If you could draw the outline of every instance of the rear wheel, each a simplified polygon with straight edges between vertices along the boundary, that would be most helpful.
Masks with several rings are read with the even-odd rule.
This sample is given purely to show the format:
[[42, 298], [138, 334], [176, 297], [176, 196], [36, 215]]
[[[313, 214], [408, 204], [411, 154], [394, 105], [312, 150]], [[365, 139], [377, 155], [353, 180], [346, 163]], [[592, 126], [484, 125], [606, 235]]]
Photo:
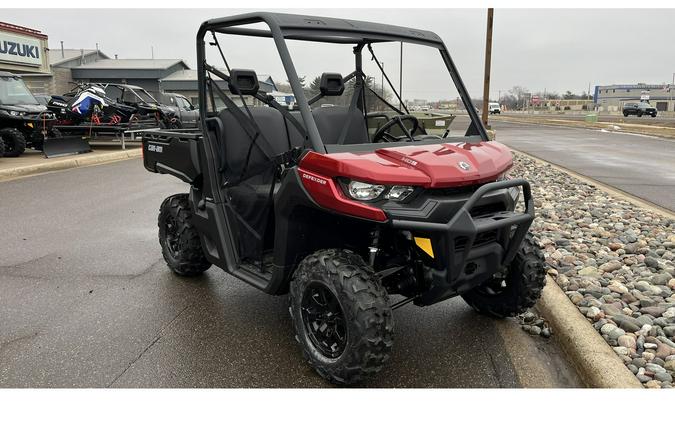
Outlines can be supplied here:
[[462, 295], [463, 299], [477, 312], [497, 318], [503, 318], [520, 314], [534, 305], [541, 295], [542, 290], [545, 284], [544, 259], [543, 255], [532, 235], [528, 233], [515, 257], [507, 269], [505, 275], [495, 276], [484, 284]]
[[309, 364], [323, 377], [332, 383], [351, 384], [380, 371], [389, 357], [393, 341], [393, 317], [386, 292], [370, 268], [359, 255], [347, 250], [329, 249], [311, 254], [302, 261], [295, 273], [290, 285], [289, 308], [298, 341]]
[[18, 129], [12, 128], [7, 128], [0, 130], [0, 137], [4, 143], [4, 157], [17, 157], [23, 154], [26, 148], [26, 140], [24, 136]]
[[192, 213], [187, 194], [178, 194], [166, 198], [161, 206], [158, 220], [159, 232], [159, 241], [165, 261], [171, 270], [182, 276], [196, 276], [201, 274], [211, 266], [204, 255], [198, 233], [192, 222]]

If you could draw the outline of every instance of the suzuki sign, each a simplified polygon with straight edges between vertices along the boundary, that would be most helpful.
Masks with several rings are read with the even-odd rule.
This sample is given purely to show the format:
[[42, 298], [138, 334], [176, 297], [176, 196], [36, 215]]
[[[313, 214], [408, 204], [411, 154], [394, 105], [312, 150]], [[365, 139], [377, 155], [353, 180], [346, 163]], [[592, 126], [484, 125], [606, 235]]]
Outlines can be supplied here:
[[40, 42], [38, 39], [26, 37], [5, 32], [0, 32], [0, 61], [35, 66], [40, 66], [42, 62], [40, 47]]

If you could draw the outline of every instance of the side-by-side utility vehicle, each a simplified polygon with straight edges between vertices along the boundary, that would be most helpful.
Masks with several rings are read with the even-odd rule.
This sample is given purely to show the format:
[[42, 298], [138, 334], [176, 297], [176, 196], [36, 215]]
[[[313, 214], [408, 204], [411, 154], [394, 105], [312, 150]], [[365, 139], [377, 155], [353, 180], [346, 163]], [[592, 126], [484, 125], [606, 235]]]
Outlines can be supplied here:
[[0, 71], [0, 145], [0, 156], [17, 157], [21, 155], [27, 147], [42, 150], [46, 138], [60, 136], [57, 130], [53, 129], [55, 119], [54, 114], [36, 99], [25, 84], [21, 76], [6, 72]]
[[[426, 307], [459, 295], [477, 311], [497, 318], [513, 316], [534, 305], [545, 283], [542, 253], [528, 230], [534, 217], [534, 204], [528, 181], [508, 177], [513, 155], [506, 146], [490, 140], [443, 41], [433, 32], [351, 20], [266, 13], [255, 13], [206, 21], [201, 25], [197, 37], [200, 130], [147, 132], [143, 138], [144, 166], [152, 172], [174, 175], [190, 185], [189, 193], [170, 196], [161, 204], [159, 215], [159, 242], [168, 267], [181, 276], [199, 276], [213, 265], [271, 295], [289, 295], [289, 310], [299, 344], [307, 361], [321, 376], [335, 383], [354, 383], [381, 370], [391, 353], [395, 328], [394, 310], [408, 303]], [[400, 42], [430, 49], [442, 66], [425, 70], [445, 73], [468, 111], [467, 129], [459, 134], [447, 130], [429, 134], [406, 106], [383, 69], [376, 51], [389, 45], [397, 51]], [[226, 60], [224, 39], [235, 36], [272, 38], [299, 108], [291, 112], [261, 90], [255, 71], [234, 67]], [[287, 45], [292, 44], [343, 46], [354, 62], [353, 72], [345, 76], [329, 69], [320, 76], [320, 92], [308, 100]], [[396, 101], [388, 101], [364, 73], [365, 62], [380, 69]], [[373, 133], [368, 132], [368, 119], [386, 115], [370, 111], [373, 98], [379, 100], [395, 113]], [[316, 103], [320, 100], [349, 105], [322, 107]], [[349, 96], [349, 101], [333, 101], [327, 97]], [[206, 57], [210, 56], [224, 61], [219, 67]]]

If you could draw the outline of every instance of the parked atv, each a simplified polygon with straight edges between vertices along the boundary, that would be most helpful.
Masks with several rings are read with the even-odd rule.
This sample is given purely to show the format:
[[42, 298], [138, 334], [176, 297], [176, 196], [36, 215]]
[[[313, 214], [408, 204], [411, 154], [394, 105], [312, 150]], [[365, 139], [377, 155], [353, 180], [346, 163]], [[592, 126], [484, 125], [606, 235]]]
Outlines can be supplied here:
[[[408, 303], [426, 307], [459, 295], [476, 311], [497, 318], [513, 316], [534, 305], [544, 285], [543, 256], [534, 238], [527, 232], [534, 217], [534, 204], [528, 181], [506, 177], [513, 158], [507, 147], [489, 139], [444, 43], [434, 32], [341, 19], [266, 13], [256, 13], [206, 21], [200, 27], [197, 38], [200, 130], [150, 132], [143, 135], [144, 167], [151, 172], [170, 174], [191, 185], [189, 194], [176, 194], [165, 199], [159, 211], [159, 243], [170, 270], [181, 276], [198, 276], [214, 265], [267, 293], [276, 295], [289, 294], [289, 312], [305, 359], [323, 377], [332, 382], [351, 384], [380, 371], [391, 354], [394, 332], [394, 310]], [[381, 44], [403, 42], [430, 49], [436, 58], [439, 53], [469, 114], [470, 125], [464, 134], [428, 134], [384, 74], [400, 106], [390, 104], [366, 84], [362, 56], [365, 51], [383, 72], [374, 50]], [[219, 50], [207, 57], [225, 57], [219, 43], [219, 34], [273, 37], [300, 111], [291, 112], [261, 91], [255, 71], [231, 68], [224, 72], [206, 60], [207, 45]], [[354, 56], [355, 71], [346, 76], [325, 72], [320, 79], [320, 93], [308, 101], [286, 45], [286, 39], [341, 44]], [[396, 113], [372, 134], [368, 134], [368, 100], [374, 94]], [[309, 107], [321, 98], [350, 95], [349, 101], [330, 101], [350, 106]], [[269, 25], [270, 31], [238, 27], [261, 22]]]
[[19, 157], [27, 147], [41, 150], [46, 137], [57, 137], [61, 134], [52, 128], [55, 120], [53, 114], [33, 96], [24, 83], [21, 77], [7, 72], [0, 72], [0, 138], [3, 144], [4, 157]]
[[175, 111], [170, 107], [161, 104], [149, 93], [144, 89], [138, 86], [122, 84], [111, 84], [103, 84], [106, 94], [117, 102], [135, 109], [135, 112], [130, 121], [139, 121], [145, 119], [154, 119], [160, 128], [180, 129], [180, 120]]
[[60, 96], [55, 95], [51, 97], [48, 103], [48, 107], [55, 115], [57, 119], [57, 125], [103, 124], [110, 125], [129, 122], [137, 112], [136, 107], [126, 105], [118, 102], [106, 96], [106, 92], [100, 84], [78, 83], [71, 91]]

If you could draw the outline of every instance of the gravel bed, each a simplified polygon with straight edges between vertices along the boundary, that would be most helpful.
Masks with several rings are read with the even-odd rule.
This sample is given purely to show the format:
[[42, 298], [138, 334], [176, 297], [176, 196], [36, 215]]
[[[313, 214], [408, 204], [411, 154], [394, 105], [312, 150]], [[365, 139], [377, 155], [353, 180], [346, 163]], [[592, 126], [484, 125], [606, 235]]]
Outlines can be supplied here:
[[563, 290], [572, 302], [614, 350], [646, 388], [673, 388], [675, 373], [675, 220], [620, 199], [554, 168], [516, 153], [512, 175], [529, 180], [532, 185], [537, 217], [531, 229], [537, 237], [544, 252], [548, 266], [548, 274]]

